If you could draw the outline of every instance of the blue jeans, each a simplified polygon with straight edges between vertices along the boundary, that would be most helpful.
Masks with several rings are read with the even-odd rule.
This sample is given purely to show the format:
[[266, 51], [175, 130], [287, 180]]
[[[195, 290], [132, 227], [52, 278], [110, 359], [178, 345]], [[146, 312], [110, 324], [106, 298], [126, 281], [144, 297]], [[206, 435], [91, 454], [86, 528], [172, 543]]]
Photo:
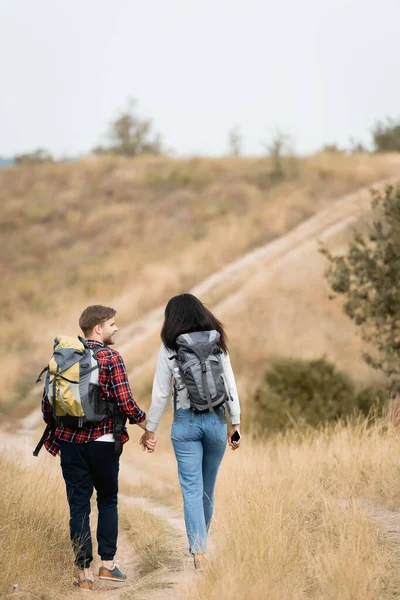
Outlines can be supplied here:
[[171, 438], [178, 465], [178, 474], [184, 502], [184, 514], [189, 545], [189, 549], [192, 554], [205, 552], [208, 532], [212, 518], [214, 503], [214, 491], [218, 470], [225, 452], [227, 443], [227, 427], [224, 408], [220, 408], [215, 411], [202, 414], [195, 413], [190, 409], [177, 409], [172, 427]]

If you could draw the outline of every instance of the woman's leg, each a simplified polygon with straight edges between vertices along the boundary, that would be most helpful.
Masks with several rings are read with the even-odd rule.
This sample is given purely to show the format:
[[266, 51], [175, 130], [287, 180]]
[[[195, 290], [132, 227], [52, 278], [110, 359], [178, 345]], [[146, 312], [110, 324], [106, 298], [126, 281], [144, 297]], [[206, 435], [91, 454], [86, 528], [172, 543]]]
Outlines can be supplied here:
[[206, 526], [203, 505], [203, 481], [202, 472], [203, 444], [201, 438], [201, 428], [197, 422], [199, 415], [192, 415], [192, 411], [183, 413], [187, 418], [175, 419], [172, 427], [171, 438], [178, 465], [178, 474], [184, 502], [184, 513], [190, 552], [194, 554], [204, 552], [206, 545]]
[[216, 480], [219, 468], [227, 446], [227, 426], [224, 414], [221, 410], [213, 413], [208, 413], [204, 415], [204, 429], [203, 452], [202, 468], [203, 478], [203, 507], [207, 533], [209, 529], [212, 517], [214, 505], [214, 492]]

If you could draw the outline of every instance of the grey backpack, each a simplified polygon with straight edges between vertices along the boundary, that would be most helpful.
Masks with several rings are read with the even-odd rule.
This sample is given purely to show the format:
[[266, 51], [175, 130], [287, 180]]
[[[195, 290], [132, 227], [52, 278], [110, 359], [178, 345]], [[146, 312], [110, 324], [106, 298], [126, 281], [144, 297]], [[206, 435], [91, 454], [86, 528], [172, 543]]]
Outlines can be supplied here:
[[175, 356], [177, 367], [174, 371], [174, 409], [176, 413], [177, 392], [185, 386], [187, 389], [191, 407], [197, 412], [211, 412], [230, 399], [229, 390], [222, 362], [222, 352], [219, 346], [220, 335], [216, 330], [194, 332], [180, 335], [176, 340], [178, 350]]

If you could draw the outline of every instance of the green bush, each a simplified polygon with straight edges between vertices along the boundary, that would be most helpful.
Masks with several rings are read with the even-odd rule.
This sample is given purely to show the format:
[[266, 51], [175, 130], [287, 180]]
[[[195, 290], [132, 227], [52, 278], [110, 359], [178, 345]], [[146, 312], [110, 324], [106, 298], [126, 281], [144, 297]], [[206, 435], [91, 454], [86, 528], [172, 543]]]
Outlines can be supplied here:
[[395, 119], [387, 117], [386, 121], [376, 123], [372, 131], [375, 152], [400, 152], [400, 119]]
[[373, 406], [377, 407], [378, 413], [382, 408], [385, 397], [384, 389], [378, 388], [366, 388], [358, 391], [354, 383], [348, 375], [336, 369], [335, 365], [330, 362], [325, 358], [309, 361], [298, 359], [282, 359], [274, 360], [263, 376], [260, 384], [254, 396], [253, 403], [254, 418], [259, 427], [266, 432], [285, 429], [300, 424], [315, 426], [355, 414], [368, 414]]
[[32, 152], [21, 154], [15, 156], [15, 163], [18, 165], [23, 165], [27, 164], [31, 165], [36, 164], [50, 163], [54, 161], [53, 157], [49, 152], [44, 149], [40, 148]]

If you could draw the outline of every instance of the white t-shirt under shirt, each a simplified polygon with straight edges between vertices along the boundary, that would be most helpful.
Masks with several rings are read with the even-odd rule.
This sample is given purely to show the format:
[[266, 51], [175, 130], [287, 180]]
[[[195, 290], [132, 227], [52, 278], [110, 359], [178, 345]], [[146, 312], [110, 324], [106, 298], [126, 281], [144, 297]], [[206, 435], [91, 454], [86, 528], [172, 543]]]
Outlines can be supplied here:
[[96, 439], [95, 441], [109, 442], [113, 442], [115, 441], [113, 433], [107, 433], [109, 434], [105, 434]]

